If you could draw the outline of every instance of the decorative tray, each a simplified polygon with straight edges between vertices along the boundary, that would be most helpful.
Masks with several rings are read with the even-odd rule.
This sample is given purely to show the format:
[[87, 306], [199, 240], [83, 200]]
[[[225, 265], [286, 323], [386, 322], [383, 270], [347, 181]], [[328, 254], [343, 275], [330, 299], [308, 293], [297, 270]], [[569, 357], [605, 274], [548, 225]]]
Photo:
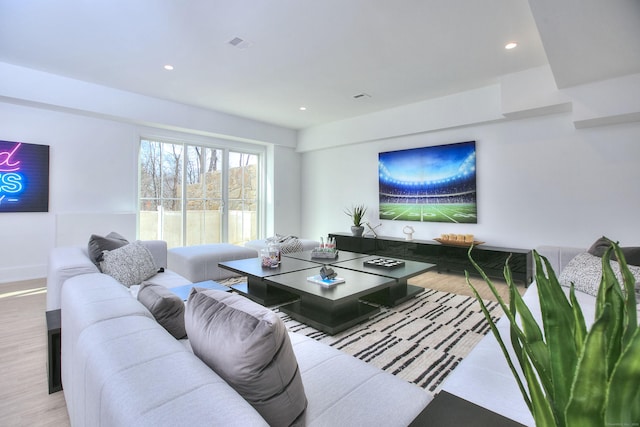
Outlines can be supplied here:
[[318, 284], [324, 288], [330, 288], [335, 286], [341, 283], [345, 283], [345, 279], [340, 277], [336, 277], [332, 279], [329, 278], [323, 279], [321, 275], [316, 275], [307, 277], [307, 281]]
[[434, 238], [434, 240], [446, 245], [454, 246], [469, 247], [472, 245], [476, 246], [479, 245], [486, 243], [482, 241], [477, 241], [469, 242], [454, 240], [447, 240], [439, 238]]
[[338, 252], [337, 250], [333, 251], [324, 251], [316, 249], [311, 250], [311, 257], [313, 258], [334, 259], [338, 257]]
[[374, 267], [378, 268], [391, 269], [400, 267], [405, 265], [406, 262], [393, 259], [379, 258], [368, 260], [363, 262], [363, 265], [369, 267]]

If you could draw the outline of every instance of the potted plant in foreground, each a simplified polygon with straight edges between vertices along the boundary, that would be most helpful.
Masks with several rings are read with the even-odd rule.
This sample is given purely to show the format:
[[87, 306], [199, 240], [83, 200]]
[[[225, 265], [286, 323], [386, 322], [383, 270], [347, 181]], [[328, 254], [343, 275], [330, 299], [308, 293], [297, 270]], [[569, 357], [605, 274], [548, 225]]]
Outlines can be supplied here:
[[[602, 258], [602, 277], [596, 301], [595, 321], [588, 331], [572, 284], [568, 299], [547, 259], [534, 252], [537, 284], [543, 321], [542, 329], [536, 322], [515, 286], [507, 263], [503, 272], [509, 288], [510, 301], [507, 306], [490, 280], [473, 260], [469, 249], [469, 258], [498, 300], [511, 325], [511, 344], [525, 378], [520, 377], [500, 335], [477, 291], [470, 282], [467, 271], [467, 283], [472, 288], [514, 375], [524, 399], [532, 414], [537, 426], [594, 426], [640, 426], [640, 329], [638, 325], [634, 275], [629, 270], [619, 245], [613, 242]], [[623, 285], [619, 283], [610, 265], [612, 251], [619, 262]]]
[[364, 215], [368, 209], [363, 205], [357, 205], [352, 207], [349, 209], [345, 209], [345, 214], [351, 217], [353, 222], [353, 226], [351, 226], [352, 235], [358, 237], [362, 236], [364, 229], [363, 223]]

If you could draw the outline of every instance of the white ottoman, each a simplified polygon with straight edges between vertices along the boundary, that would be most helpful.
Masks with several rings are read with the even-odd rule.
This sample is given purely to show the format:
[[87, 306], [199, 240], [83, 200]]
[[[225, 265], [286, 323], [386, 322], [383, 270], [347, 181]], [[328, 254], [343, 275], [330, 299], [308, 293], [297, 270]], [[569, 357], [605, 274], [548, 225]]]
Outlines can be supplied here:
[[238, 276], [237, 274], [225, 269], [218, 267], [219, 262], [257, 257], [258, 253], [255, 249], [224, 243], [171, 248], [167, 252], [167, 265], [169, 269], [174, 271], [195, 283], [207, 280], [219, 280]]

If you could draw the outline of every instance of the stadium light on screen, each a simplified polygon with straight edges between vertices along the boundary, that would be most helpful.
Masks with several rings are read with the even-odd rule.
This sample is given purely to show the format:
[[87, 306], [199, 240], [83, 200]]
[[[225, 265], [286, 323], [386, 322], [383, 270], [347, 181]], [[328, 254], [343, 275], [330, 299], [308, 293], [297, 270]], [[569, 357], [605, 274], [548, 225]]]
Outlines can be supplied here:
[[461, 143], [393, 151], [379, 153], [378, 167], [379, 171], [379, 205], [380, 219], [431, 222], [466, 223], [477, 223], [476, 182], [476, 149], [475, 140]]

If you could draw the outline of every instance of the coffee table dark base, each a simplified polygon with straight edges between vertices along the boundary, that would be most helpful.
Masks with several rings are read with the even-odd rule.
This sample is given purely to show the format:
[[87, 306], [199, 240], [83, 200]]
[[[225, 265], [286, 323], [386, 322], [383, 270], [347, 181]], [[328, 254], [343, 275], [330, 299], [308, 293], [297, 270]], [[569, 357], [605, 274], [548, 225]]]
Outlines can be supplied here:
[[398, 305], [412, 298], [426, 290], [422, 287], [408, 284], [402, 281], [390, 287], [362, 297], [361, 300], [380, 305], [391, 307]]
[[380, 311], [379, 307], [359, 302], [354, 303], [349, 309], [337, 312], [335, 311], [323, 310], [322, 307], [316, 307], [306, 304], [301, 301], [297, 301], [290, 304], [284, 305], [278, 309], [298, 321], [328, 334], [333, 335], [348, 329], [368, 319]]
[[254, 281], [249, 279], [250, 281], [231, 285], [231, 288], [241, 294], [255, 302], [267, 307], [271, 307], [293, 302], [294, 301], [299, 299], [298, 295], [286, 291], [272, 286], [267, 286], [266, 284], [259, 280]]

